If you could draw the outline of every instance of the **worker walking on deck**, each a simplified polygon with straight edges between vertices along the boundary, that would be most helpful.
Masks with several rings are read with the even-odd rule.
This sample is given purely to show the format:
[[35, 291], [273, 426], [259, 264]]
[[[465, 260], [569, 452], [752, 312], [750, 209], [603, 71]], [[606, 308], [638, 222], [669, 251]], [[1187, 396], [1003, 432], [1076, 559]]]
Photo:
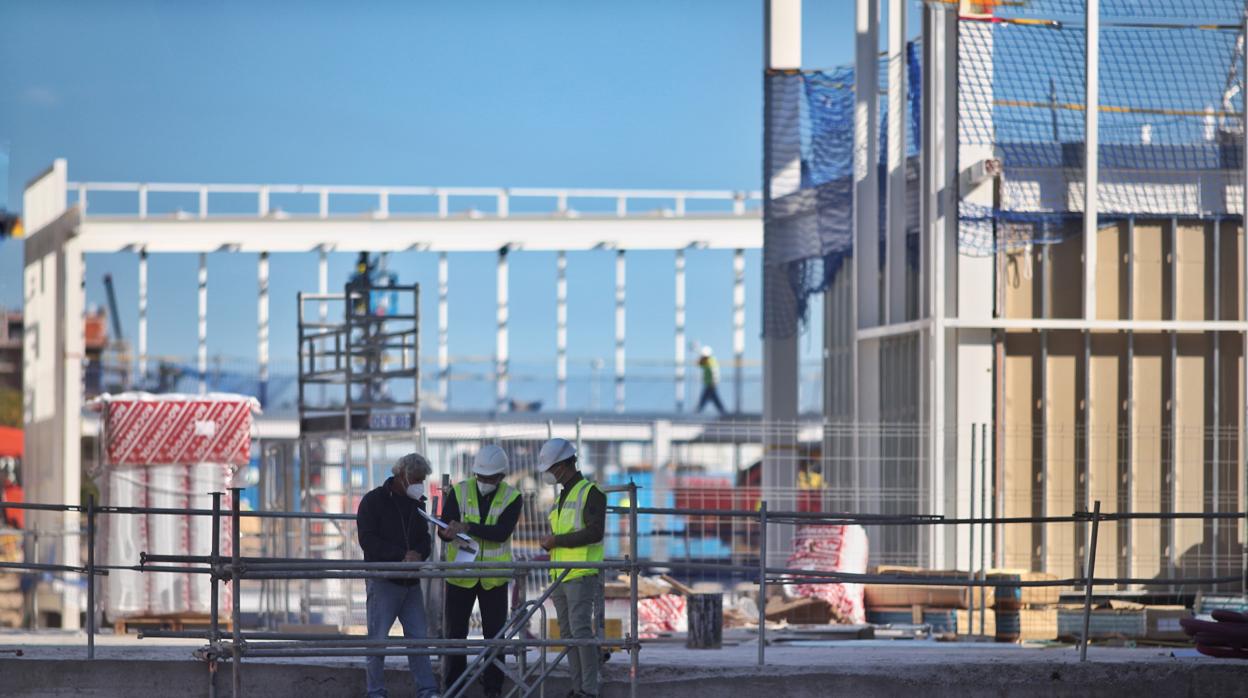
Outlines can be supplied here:
[[[429, 559], [431, 544], [427, 522], [421, 513], [425, 506], [424, 482], [433, 470], [426, 458], [418, 453], [409, 453], [398, 460], [392, 469], [393, 475], [362, 498], [357, 511], [357, 535], [366, 561], [387, 562], [419, 562]], [[368, 638], [375, 640], [386, 639], [396, 619], [401, 622], [404, 638], [424, 638], [428, 636], [424, 603], [418, 578], [375, 578], [366, 580], [367, 596], [366, 606]], [[408, 663], [419, 698], [436, 698], [438, 690], [429, 655], [408, 655]], [[369, 656], [366, 661], [367, 695], [371, 697], [387, 697], [384, 675], [384, 656]]]
[[[540, 542], [554, 562], [601, 562], [604, 558], [603, 540], [606, 514], [606, 496], [598, 486], [581, 475], [577, 467], [577, 453], [574, 444], [562, 438], [555, 438], [546, 442], [539, 452], [538, 465], [548, 483], [562, 485], [559, 498], [549, 517], [552, 533]], [[599, 569], [571, 569], [552, 595], [557, 613], [560, 637], [585, 640], [596, 638], [594, 618], [599, 592]], [[578, 698], [599, 695], [598, 675], [601, 648], [592, 644], [568, 648], [572, 692], [568, 695]], [[552, 580], [561, 577], [563, 569], [551, 569]]]
[[[452, 562], [465, 557], [456, 541], [457, 534], [466, 534], [471, 538], [477, 552], [475, 560], [482, 562], [510, 562], [512, 558], [510, 541], [522, 511], [523, 501], [519, 491], [503, 480], [508, 468], [508, 457], [498, 445], [485, 445], [476, 455], [472, 468], [473, 477], [460, 482], [445, 496], [442, 517], [449, 527], [438, 531], [439, 537], [448, 542], [446, 559]], [[484, 638], [495, 638], [507, 622], [510, 570], [500, 569], [497, 574], [447, 579], [445, 602], [446, 638], [466, 639], [474, 603], [479, 605]], [[504, 679], [503, 671], [492, 663], [484, 670], [482, 681], [486, 698], [501, 697]], [[466, 669], [466, 656], [452, 655], [445, 658], [444, 686], [449, 689]]]
[[719, 381], [719, 369], [718, 364], [709, 346], [703, 346], [698, 363], [702, 373], [703, 388], [697, 409], [698, 414], [702, 411], [708, 402], [712, 402], [721, 416], [725, 414], [725, 410], [718, 394], [717, 386]]

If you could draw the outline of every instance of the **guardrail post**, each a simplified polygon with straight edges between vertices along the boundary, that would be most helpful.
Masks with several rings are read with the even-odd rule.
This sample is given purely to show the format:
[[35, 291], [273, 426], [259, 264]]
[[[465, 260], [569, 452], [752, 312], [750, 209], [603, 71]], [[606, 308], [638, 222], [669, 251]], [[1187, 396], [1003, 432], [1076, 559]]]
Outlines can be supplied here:
[[231, 577], [232, 625], [232, 690], [233, 698], [242, 697], [241, 678], [241, 646], [242, 640], [241, 629], [240, 548], [240, 518], [239, 513], [241, 488], [230, 487], [231, 497], [232, 555]]
[[[212, 571], [210, 575], [210, 617], [209, 640], [210, 648], [214, 648], [219, 639], [219, 582], [217, 567], [220, 561], [220, 528], [221, 492], [212, 492], [212, 514], [211, 547], [209, 566]], [[217, 665], [215, 654], [210, 653], [208, 663], [209, 675], [208, 692], [210, 698], [216, 698], [216, 677]]]
[[629, 514], [630, 548], [629, 561], [630, 589], [630, 623], [631, 641], [629, 649], [630, 653], [630, 698], [636, 698], [639, 675], [639, 656], [640, 646], [638, 608], [638, 573], [638, 500], [636, 483], [630, 480], [628, 488], [629, 502]]
[[1089, 639], [1090, 617], [1093, 592], [1093, 585], [1095, 562], [1095, 553], [1099, 526], [1101, 501], [1097, 500], [1094, 504], [1093, 516], [1089, 543], [1086, 550], [1085, 559], [1085, 595], [1083, 615], [1083, 630], [1080, 651], [1080, 661], [1085, 663]]
[[765, 657], [766, 635], [765, 631], [766, 581], [767, 543], [767, 501], [759, 501], [759, 536], [760, 544], [759, 567], [758, 622], [758, 649], [757, 664], [762, 667], [765, 663]]
[[87, 656], [89, 660], [94, 660], [95, 650], [96, 618], [95, 589], [95, 555], [96, 519], [95, 498], [93, 494], [88, 496], [87, 505], [87, 617]]

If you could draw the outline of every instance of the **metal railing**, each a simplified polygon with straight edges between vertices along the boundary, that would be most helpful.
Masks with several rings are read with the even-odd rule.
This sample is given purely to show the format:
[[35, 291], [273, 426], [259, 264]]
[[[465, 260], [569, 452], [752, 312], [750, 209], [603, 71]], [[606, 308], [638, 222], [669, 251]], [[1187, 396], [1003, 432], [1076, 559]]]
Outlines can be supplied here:
[[[629, 506], [609, 506], [609, 513], [629, 517], [630, 551], [623, 559], [592, 563], [535, 561], [489, 562], [367, 562], [355, 560], [244, 558], [237, 544], [228, 557], [220, 554], [220, 527], [227, 518], [237, 542], [242, 518], [347, 519], [353, 515], [240, 510], [240, 489], [231, 489], [232, 507], [227, 513], [221, 509], [221, 493], [213, 493], [213, 509], [96, 506], [92, 497], [85, 506], [0, 502], [0, 510], [8, 508], [40, 511], [79, 512], [86, 515], [87, 563], [79, 566], [3, 562], [0, 569], [84, 574], [91, 580], [115, 570], [210, 575], [212, 586], [211, 624], [207, 633], [147, 631], [141, 637], [205, 638], [208, 643], [197, 655], [209, 665], [210, 696], [215, 694], [216, 661], [227, 658], [232, 662], [234, 696], [241, 695], [241, 666], [243, 657], [293, 657], [475, 654], [476, 658], [464, 677], [474, 676], [494, 661], [502, 662], [500, 655], [516, 653], [520, 673], [508, 672], [525, 696], [537, 690], [568, 649], [581, 644], [621, 646], [630, 652], [630, 695], [636, 695], [642, 641], [638, 617], [638, 578], [642, 570], [708, 571], [746, 576], [758, 582], [758, 665], [767, 662], [767, 586], [799, 584], [871, 584], [955, 587], [1056, 587], [1083, 590], [1082, 630], [1078, 638], [1081, 662], [1087, 660], [1094, 589], [1098, 587], [1238, 584], [1248, 593], [1248, 573], [1210, 577], [1134, 578], [1096, 576], [1096, 556], [1100, 525], [1145, 520], [1245, 520], [1244, 512], [1152, 512], [1102, 513], [1099, 499], [1091, 511], [1078, 511], [1069, 515], [1028, 517], [857, 514], [811, 511], [771, 511], [764, 499], [755, 510], [639, 507], [636, 484], [615, 488], [629, 496]], [[568, 569], [627, 570], [629, 577], [630, 632], [623, 640], [606, 639], [600, 601], [597, 638], [592, 640], [546, 639], [544, 622], [540, 639], [519, 636], [563, 578], [557, 579], [534, 600], [524, 603], [506, 625], [515, 636], [475, 639], [401, 638], [372, 639], [353, 635], [311, 635], [275, 632], [243, 632], [239, 587], [244, 580], [289, 579], [366, 579], [389, 578], [439, 579], [463, 575], [463, 571], [510, 569], [514, 578], [535, 570]], [[1083, 574], [1061, 578], [1002, 581], [989, 577], [984, 569], [961, 576], [845, 572], [769, 565], [766, 534], [771, 526], [860, 526], [868, 527], [999, 526], [1036, 524], [1087, 525]], [[757, 564], [642, 560], [637, 553], [638, 521], [640, 516], [710, 516], [747, 519], [757, 522], [760, 546]], [[213, 544], [210, 556], [143, 554], [139, 565], [99, 565], [94, 561], [95, 526], [98, 515], [167, 514], [213, 517]], [[221, 636], [217, 586], [225, 579], [233, 586], [230, 638]], [[96, 628], [94, 584], [87, 584], [87, 657], [93, 659]], [[528, 649], [539, 649], [543, 661], [533, 669], [525, 666]], [[555, 645], [565, 648], [552, 664], [545, 661], [545, 650]], [[471, 679], [458, 681], [447, 695], [457, 695], [469, 685]], [[984, 613], [984, 594], [979, 594], [980, 614]]]
[[[516, 201], [532, 201], [540, 203], [532, 214], [559, 217], [585, 215], [570, 207], [574, 201], [593, 202], [608, 207], [602, 214], [621, 218], [657, 214], [666, 216], [719, 215], [744, 216], [750, 209], [757, 211], [762, 196], [759, 191], [636, 189], [378, 186], [273, 184], [146, 183], [136, 182], [68, 182], [68, 190], [75, 193], [81, 212], [88, 213], [91, 192], [127, 193], [136, 195], [132, 209], [140, 220], [149, 218], [149, 194], [195, 195], [197, 204], [193, 214], [177, 210], [165, 215], [203, 219], [216, 215], [239, 216], [239, 211], [211, 212], [209, 205], [212, 195], [254, 196], [249, 216], [260, 217], [306, 216], [320, 219], [366, 214], [383, 219], [394, 216], [473, 217], [509, 217]], [[301, 197], [316, 208], [308, 214], [291, 214], [273, 205], [273, 195]], [[349, 212], [332, 208], [334, 201], [343, 197], [363, 197], [373, 202], [373, 208], [363, 211], [356, 207]], [[395, 211], [393, 205], [397, 199], [414, 199], [429, 206], [429, 213]], [[479, 205], [486, 201], [492, 202], [494, 210], [486, 214], [475, 208], [455, 209], [458, 199]], [[640, 212], [629, 207], [640, 202], [658, 202], [671, 205]], [[690, 203], [710, 206], [709, 210], [689, 210]]]

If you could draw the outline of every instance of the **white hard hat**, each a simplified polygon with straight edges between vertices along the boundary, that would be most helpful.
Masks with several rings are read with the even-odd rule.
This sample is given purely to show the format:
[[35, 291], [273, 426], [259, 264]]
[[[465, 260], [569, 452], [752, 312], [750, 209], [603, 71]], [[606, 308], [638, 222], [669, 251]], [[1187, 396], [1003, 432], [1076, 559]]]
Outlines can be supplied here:
[[700, 352], [702, 357], [708, 357], [712, 355], [712, 351], [711, 347], [707, 346], [703, 346]]
[[497, 445], [490, 444], [482, 447], [476, 454], [472, 468], [474, 474], [488, 477], [505, 473], [508, 467], [508, 459], [506, 453]]
[[552, 438], [545, 443], [540, 450], [538, 458], [538, 470], [543, 471], [549, 470], [555, 464], [573, 457], [577, 455], [575, 444], [563, 438]]

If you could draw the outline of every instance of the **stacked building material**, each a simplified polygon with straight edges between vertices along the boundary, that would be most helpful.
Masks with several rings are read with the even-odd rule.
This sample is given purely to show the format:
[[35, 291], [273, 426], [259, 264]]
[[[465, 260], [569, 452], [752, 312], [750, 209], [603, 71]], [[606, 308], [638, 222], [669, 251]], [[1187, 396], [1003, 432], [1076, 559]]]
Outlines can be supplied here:
[[915, 577], [932, 578], [933, 584], [902, 584], [874, 583], [864, 585], [864, 596], [867, 609], [867, 621], [874, 624], [903, 625], [926, 625], [934, 635], [995, 635], [997, 622], [993, 608], [995, 589], [990, 586], [971, 587], [939, 584], [938, 579], [963, 580], [970, 578], [970, 573], [958, 570], [940, 570], [895, 566], [879, 566], [873, 569], [874, 574], [911, 578]]
[[[1098, 604], [1090, 610], [1088, 634], [1092, 640], [1145, 640], [1165, 642], [1186, 642], [1187, 638], [1179, 622], [1181, 618], [1193, 615], [1185, 606], [1151, 606], [1129, 601], [1109, 600]], [[1058, 635], [1060, 639], [1073, 641], [1082, 637], [1084, 609], [1081, 605], [1071, 604], [1058, 607]]]
[[994, 608], [997, 623], [995, 637], [998, 642], [1045, 641], [1058, 639], [1058, 619], [1057, 606], [1060, 596], [1060, 586], [1022, 586], [1021, 582], [1051, 581], [1057, 579], [1055, 575], [1025, 570], [1001, 569], [988, 571], [985, 578], [996, 583], [994, 587]]
[[[22, 626], [23, 604], [20, 573], [0, 573], [0, 628], [16, 628]], [[23, 562], [22, 541], [21, 530], [0, 528], [0, 562]]]

